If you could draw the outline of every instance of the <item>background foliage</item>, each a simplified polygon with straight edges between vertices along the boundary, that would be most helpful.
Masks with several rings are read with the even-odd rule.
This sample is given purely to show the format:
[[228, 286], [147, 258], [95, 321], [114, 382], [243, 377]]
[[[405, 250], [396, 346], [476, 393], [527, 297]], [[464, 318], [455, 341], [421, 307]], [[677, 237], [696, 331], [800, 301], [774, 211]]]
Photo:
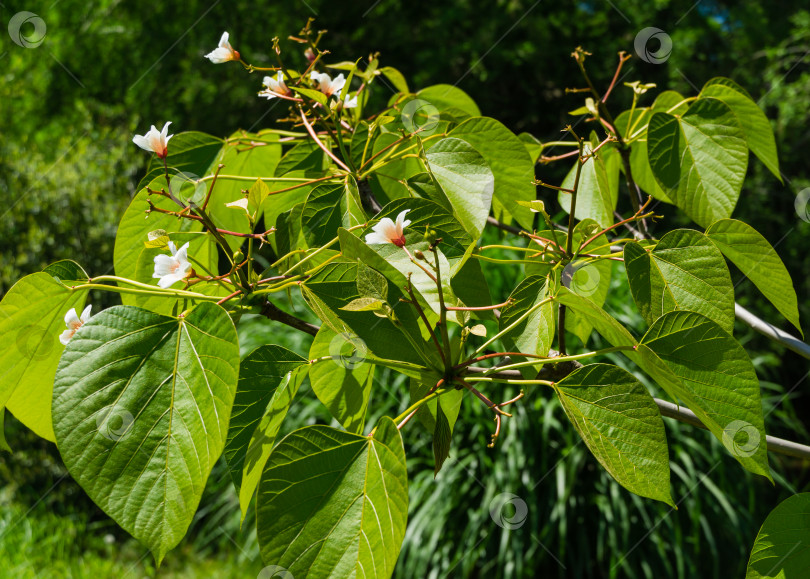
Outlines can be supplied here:
[[[331, 32], [326, 41], [335, 62], [381, 51], [382, 64], [398, 67], [414, 87], [457, 82], [479, 105], [483, 114], [500, 119], [515, 132], [528, 131], [542, 140], [554, 140], [582, 98], [564, 92], [582, 83], [569, 53], [579, 44], [595, 54], [588, 64], [596, 83], [609, 83], [618, 50], [632, 51], [635, 34], [647, 25], [662, 28], [672, 37], [673, 51], [666, 63], [654, 65], [635, 58], [624, 68], [625, 81], [640, 80], [690, 94], [712, 76], [730, 76], [751, 92], [773, 121], [785, 184], [778, 183], [761, 163], [752, 161], [736, 217], [750, 223], [776, 247], [794, 277], [803, 321], [810, 318], [810, 286], [807, 247], [810, 224], [798, 217], [793, 200], [810, 182], [804, 151], [810, 105], [810, 15], [797, 0], [756, 3], [671, 1], [545, 3], [522, 0], [427, 2], [254, 1], [249, 3], [96, 1], [62, 0], [58, 2], [12, 1], [0, 7], [3, 23], [22, 9], [40, 14], [48, 28], [41, 46], [24, 50], [0, 34], [0, 293], [17, 279], [61, 258], [77, 259], [96, 275], [109, 271], [116, 226], [148, 159], [137, 154], [130, 135], [171, 119], [174, 131], [199, 130], [225, 136], [237, 128], [254, 129], [271, 125], [285, 107], [255, 97], [261, 78], [246, 79], [237, 66], [212, 66], [203, 58], [226, 28], [234, 45], [256, 63], [272, 63], [270, 38], [295, 33], [310, 15]], [[758, 527], [778, 501], [808, 485], [807, 468], [800, 463], [772, 457], [778, 475], [776, 488], [743, 472], [708, 434], [667, 421], [677, 511], [633, 496], [614, 483], [588, 455], [552, 398], [536, 395], [519, 410], [494, 451], [484, 450], [490, 421], [477, 405], [464, 405], [448, 466], [433, 481], [429, 440], [407, 439], [412, 474], [410, 524], [397, 571], [399, 576], [632, 576], [741, 575]], [[7, 414], [8, 439], [16, 452], [0, 456], [3, 514], [0, 523], [0, 556], [18, 576], [119, 576], [149, 572], [150, 558], [101, 514], [66, 475], [53, 446], [30, 435]], [[203, 508], [181, 550], [185, 555], [165, 572], [192, 577], [201, 558], [209, 558], [227, 576], [255, 576], [259, 569], [254, 531], [239, 531], [237, 502], [224, 467], [213, 471]], [[739, 326], [735, 332], [753, 356], [762, 385], [769, 433], [807, 440], [802, 420], [809, 408], [807, 362]], [[528, 516], [521, 529], [503, 530], [489, 515], [490, 500], [507, 491], [526, 501]], [[243, 354], [260, 342], [262, 333], [301, 353], [309, 348], [299, 335], [280, 342], [271, 322], [257, 322], [242, 342]], [[286, 428], [330, 420], [304, 391]], [[745, 282], [737, 288], [742, 304], [769, 321], [780, 316]], [[607, 298], [609, 311], [641, 327], [631, 300], [617, 285]], [[378, 400], [400, 409], [405, 387], [382, 376], [377, 382]], [[487, 268], [494, 299], [515, 284], [505, 271]], [[538, 168], [545, 181], [561, 180], [563, 167]], [[658, 223], [655, 236], [680, 225], [674, 218]], [[629, 104], [629, 91], [616, 91], [617, 107]]]

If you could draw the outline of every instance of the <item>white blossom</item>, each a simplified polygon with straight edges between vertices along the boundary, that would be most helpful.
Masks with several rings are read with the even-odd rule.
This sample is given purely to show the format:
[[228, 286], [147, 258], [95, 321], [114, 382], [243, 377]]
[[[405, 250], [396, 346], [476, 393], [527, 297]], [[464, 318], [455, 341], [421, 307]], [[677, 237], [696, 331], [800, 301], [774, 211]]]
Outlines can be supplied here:
[[405, 247], [406, 241], [403, 231], [411, 222], [410, 220], [405, 220], [405, 216], [411, 209], [406, 209], [398, 214], [395, 222], [386, 217], [381, 219], [372, 229], [372, 233], [366, 234], [366, 244], [380, 244], [391, 243], [399, 247]]
[[154, 261], [155, 267], [153, 278], [159, 278], [158, 286], [165, 289], [177, 282], [184, 279], [190, 275], [190, 271], [192, 266], [187, 256], [189, 243], [184, 244], [178, 251], [173, 242], [169, 241], [168, 245], [172, 255], [167, 255], [163, 254], [155, 256]]
[[263, 83], [266, 89], [258, 93], [258, 95], [269, 99], [276, 98], [278, 95], [287, 96], [291, 93], [285, 83], [283, 72], [279, 71], [276, 77], [264, 76]]
[[233, 60], [240, 60], [240, 55], [238, 51], [235, 51], [229, 42], [229, 32], [224, 32], [220, 40], [217, 48], [204, 57], [207, 58], [214, 63], [224, 63]]
[[318, 73], [314, 71], [310, 74], [311, 79], [318, 82], [318, 89], [327, 96], [331, 96], [335, 94], [339, 95], [345, 84], [346, 80], [342, 73], [333, 79], [326, 73]]
[[153, 152], [161, 159], [165, 159], [168, 151], [167, 148], [169, 141], [173, 135], [167, 135], [169, 126], [172, 122], [168, 121], [164, 126], [160, 133], [153, 124], [150, 130], [144, 135], [135, 135], [132, 140], [136, 145], [145, 150]]
[[59, 338], [60, 342], [64, 345], [67, 345], [77, 330], [89, 320], [91, 316], [92, 305], [87, 305], [80, 317], [77, 313], [75, 308], [71, 308], [65, 315], [64, 319], [67, 329], [60, 334]]

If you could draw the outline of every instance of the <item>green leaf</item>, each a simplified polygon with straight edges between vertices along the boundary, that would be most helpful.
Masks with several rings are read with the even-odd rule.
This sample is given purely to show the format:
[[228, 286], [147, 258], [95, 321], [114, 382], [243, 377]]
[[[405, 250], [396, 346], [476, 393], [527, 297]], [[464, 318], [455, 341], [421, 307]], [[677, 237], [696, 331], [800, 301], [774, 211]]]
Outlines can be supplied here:
[[633, 298], [646, 322], [650, 325], [663, 314], [673, 310], [688, 310], [700, 313], [717, 321], [724, 330], [732, 332], [735, 318], [734, 290], [725, 260], [719, 250], [705, 235], [693, 230], [680, 229], [665, 234], [653, 249], [647, 250], [636, 242], [625, 243], [624, 256], [627, 276]]
[[[594, 262], [588, 257], [571, 261], [564, 269], [562, 273], [562, 284], [576, 294], [585, 296], [596, 305], [601, 306], [605, 303], [610, 287], [614, 262], [608, 259], [604, 259]], [[593, 327], [588, 320], [573, 310], [565, 321], [566, 329], [578, 337], [583, 344], [587, 343], [592, 331]], [[599, 224], [590, 219], [584, 219], [575, 226], [572, 243], [574, 248], [578, 248], [587, 240], [602, 229]], [[609, 246], [604, 244], [604, 237], [599, 237], [592, 244], [583, 248], [581, 252], [593, 255], [608, 255], [611, 251]]]
[[806, 576], [810, 565], [810, 551], [808, 543], [810, 539], [810, 493], [798, 493], [781, 502], [767, 517], [756, 538], [747, 567], [746, 579], [760, 579], [764, 578], [783, 579], [798, 579]]
[[327, 107], [328, 97], [321, 91], [303, 87], [298, 87], [293, 85], [289, 87], [289, 88], [301, 95], [316, 102], [325, 107]]
[[527, 151], [526, 145], [504, 125], [495, 119], [484, 117], [469, 118], [457, 126], [448, 135], [464, 140], [477, 150], [488, 164], [494, 177], [494, 196], [512, 217], [523, 227], [528, 230], [532, 229], [534, 217], [532, 213], [519, 205], [519, 201], [533, 201], [536, 196], [536, 188], [534, 184], [534, 163]]
[[452, 206], [454, 214], [472, 237], [477, 238], [481, 235], [491, 208], [495, 179], [486, 160], [472, 145], [458, 138], [448, 137], [441, 139], [426, 152], [426, 159], [430, 170]]
[[517, 286], [510, 296], [513, 303], [502, 310], [498, 327], [499, 331], [503, 331], [514, 324], [523, 316], [532, 311], [511, 330], [504, 337], [504, 342], [508, 349], [514, 349], [525, 354], [547, 356], [552, 343], [555, 332], [555, 307], [552, 301], [538, 307], [540, 303], [548, 297], [548, 282], [544, 276], [534, 275], [526, 278]]
[[518, 134], [518, 138], [522, 141], [528, 152], [532, 161], [533, 165], [536, 164], [542, 153], [544, 147], [542, 142], [534, 136], [526, 132]]
[[[630, 166], [635, 183], [650, 195], [667, 203], [673, 202], [663, 191], [656, 180], [651, 169], [648, 156], [648, 142], [644, 139], [639, 139], [632, 142], [630, 157]], [[652, 112], [650, 108], [636, 108], [631, 119], [630, 111], [623, 111], [616, 119], [616, 124], [626, 139], [630, 137], [630, 129], [633, 128], [633, 134], [637, 133], [649, 122]]]
[[[54, 376], [64, 348], [59, 339], [60, 335], [66, 328], [64, 320], [65, 314], [74, 307], [79, 315], [84, 308], [88, 290], [72, 290], [47, 273], [41, 272], [24, 277], [11, 287], [0, 303], [0, 334], [4, 336], [7, 346], [0, 351], [0, 408], [6, 407], [24, 424], [38, 435], [50, 441], [55, 441], [51, 416], [51, 404]], [[65, 272], [68, 268], [64, 265], [50, 270]], [[70, 278], [79, 273], [74, 270]]]
[[395, 423], [384, 416], [370, 438], [323, 426], [309, 426], [293, 432], [281, 441], [270, 457], [260, 485], [257, 506], [258, 541], [263, 562], [283, 567], [295, 577], [362, 577], [388, 579], [393, 572], [405, 532], [408, 508], [408, 485], [403, 444]]
[[9, 446], [5, 437], [4, 429], [5, 413], [5, 409], [0, 408], [0, 451], [13, 452], [10, 446]]
[[[638, 356], [631, 354], [631, 358], [638, 361], [676, 401], [682, 400], [745, 468], [770, 479], [759, 382], [748, 355], [739, 343], [718, 324], [698, 313], [685, 311], [673, 311], [665, 314], [656, 320], [642, 339]], [[669, 377], [658, 381], [660, 373], [655, 370], [656, 360], [650, 360], [652, 352], [680, 380], [674, 381]]]
[[430, 86], [418, 92], [417, 96], [433, 105], [441, 112], [453, 109], [460, 111], [471, 117], [476, 117], [481, 116], [480, 110], [471, 97], [462, 90], [454, 86], [446, 84], [439, 84]]
[[[451, 287], [460, 305], [468, 307], [481, 307], [493, 305], [489, 287], [479, 261], [475, 259], [468, 259], [451, 279]], [[496, 320], [495, 314], [490, 310], [483, 310], [470, 312], [477, 319]]]
[[376, 298], [381, 301], [386, 302], [388, 295], [388, 281], [382, 274], [362, 262], [358, 262], [357, 273], [357, 291], [360, 296]]
[[[614, 212], [618, 199], [618, 183], [619, 165], [611, 157], [619, 155], [611, 146], [605, 146], [597, 152], [595, 156], [589, 157], [582, 167], [578, 189], [575, 217], [579, 220], [592, 219], [604, 228], [614, 224]], [[573, 189], [576, 176], [576, 162], [561, 184], [562, 188]], [[565, 212], [570, 213], [571, 200], [572, 194], [564, 192], [559, 192], [558, 201]], [[594, 149], [594, 143], [586, 143], [585, 154]]]
[[309, 352], [310, 360], [329, 356], [333, 359], [313, 364], [309, 373], [311, 386], [318, 398], [329, 410], [332, 415], [346, 430], [359, 434], [363, 432], [368, 405], [374, 374], [374, 365], [368, 361], [368, 348], [363, 340], [349, 332], [337, 333], [327, 327], [322, 327], [316, 335]]
[[671, 90], [667, 90], [658, 94], [651, 108], [652, 112], [664, 112], [677, 115], [682, 115], [688, 109], [689, 103], [684, 102], [684, 97], [676, 91]]
[[238, 377], [239, 351], [236, 331], [227, 313], [219, 306], [204, 302], [183, 318], [171, 318], [130, 306], [118, 306], [102, 311], [79, 329], [63, 353], [56, 373], [53, 402], [54, 429], [59, 450], [70, 474], [100, 508], [152, 551], [158, 563], [183, 538], [197, 508], [209, 474], [224, 445]]
[[693, 103], [681, 118], [665, 113], [657, 112], [652, 115], [647, 133], [649, 162], [653, 173], [666, 195], [693, 220], [704, 227], [719, 219], [729, 217], [737, 202], [748, 165], [748, 148], [743, 130], [737, 117], [729, 107], [721, 101], [713, 98], [701, 98]]
[[434, 469], [434, 478], [438, 474], [449, 454], [452, 436], [452, 428], [443, 410], [441, 403], [437, 407], [436, 423], [433, 435], [433, 451], [435, 464]]
[[749, 148], [781, 182], [782, 178], [780, 173], [775, 138], [770, 122], [764, 113], [753, 99], [748, 92], [731, 79], [716, 77], [709, 80], [704, 86], [700, 93], [700, 98], [713, 97], [725, 103], [736, 115], [744, 131], [747, 142]]
[[263, 345], [249, 354], [240, 364], [239, 377], [226, 441], [223, 453], [239, 496], [242, 522], [246, 515], [248, 507], [254, 495], [280, 427], [290, 408], [294, 397], [307, 374], [309, 367], [308, 361], [295, 353], [276, 345]]
[[402, 138], [399, 133], [382, 133], [374, 141], [373, 151], [370, 151], [367, 159], [376, 156], [373, 163], [379, 161], [382, 155], [391, 154], [385, 164], [374, 171], [369, 178], [373, 191], [379, 202], [384, 205], [387, 203], [403, 197], [411, 197], [406, 184], [407, 180], [425, 170], [420, 159], [412, 157], [404, 158], [395, 158], [398, 152], [414, 145], [409, 141], [404, 141], [397, 145], [393, 144]]
[[653, 398], [632, 374], [618, 367], [605, 364], [591, 364], [578, 369], [553, 386], [568, 417], [600, 464], [625, 488], [638, 495], [662, 501], [675, 507], [670, 494], [670, 473], [667, 442], [662, 418]]
[[378, 69], [378, 73], [382, 73], [391, 84], [393, 84], [395, 89], [400, 92], [406, 94], [410, 92], [405, 78], [400, 71], [395, 68], [386, 66]]
[[791, 277], [784, 264], [769, 242], [751, 226], [738, 220], [724, 219], [714, 223], [706, 230], [706, 235], [720, 250], [733, 263], [749, 278], [770, 302], [801, 332], [797, 300]]
[[68, 284], [68, 282], [76, 282], [87, 283], [89, 280], [89, 276], [79, 264], [71, 260], [62, 260], [51, 264], [44, 268], [42, 272], [47, 273], [59, 281]]
[[330, 163], [329, 158], [317, 144], [311, 140], [306, 140], [295, 145], [286, 152], [281, 158], [276, 169], [276, 176], [280, 177], [285, 176], [292, 172], [303, 172], [302, 176], [316, 178], [323, 176], [324, 172]]
[[[340, 318], [335, 312], [348, 303], [360, 297], [357, 286], [359, 262], [333, 262], [325, 266], [300, 286], [302, 293], [310, 306], [319, 318], [329, 327], [338, 333], [349, 332], [359, 337], [377, 357], [414, 363], [423, 364], [426, 356], [429, 360], [431, 351], [421, 333], [419, 323], [412, 306], [400, 301], [402, 294], [397, 286], [391, 285], [389, 291], [389, 299], [397, 320], [396, 324], [389, 320], [376, 317], [373, 313], [340, 311]], [[434, 358], [439, 355], [434, 353]]]
[[[416, 417], [429, 432], [435, 434], [439, 410], [441, 406], [441, 412], [447, 421], [451, 436], [457, 420], [464, 394], [464, 390], [452, 390], [420, 406], [417, 412]], [[437, 380], [430, 382], [421, 381], [414, 379], [409, 382], [410, 400], [412, 404], [425, 397], [436, 384]]]
[[305, 237], [310, 247], [316, 247], [324, 245], [335, 238], [340, 227], [346, 228], [365, 223], [366, 219], [363, 210], [356, 183], [351, 178], [345, 183], [332, 183], [320, 185], [312, 189], [307, 199], [302, 215], [302, 224]]

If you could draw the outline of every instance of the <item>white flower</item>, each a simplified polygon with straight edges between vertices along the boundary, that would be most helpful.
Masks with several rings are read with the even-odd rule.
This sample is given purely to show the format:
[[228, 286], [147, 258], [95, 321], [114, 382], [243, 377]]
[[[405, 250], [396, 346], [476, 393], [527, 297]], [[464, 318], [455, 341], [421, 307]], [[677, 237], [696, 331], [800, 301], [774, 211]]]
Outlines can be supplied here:
[[366, 234], [366, 244], [380, 244], [391, 243], [399, 247], [405, 247], [406, 241], [403, 232], [404, 228], [410, 225], [411, 221], [403, 219], [410, 209], [407, 209], [398, 214], [395, 222], [386, 217], [381, 219], [372, 229], [372, 233]]
[[89, 320], [91, 316], [92, 305], [87, 305], [87, 306], [79, 317], [74, 307], [72, 308], [66, 313], [64, 320], [68, 329], [62, 332], [59, 338], [60, 342], [64, 345], [67, 345], [77, 330]]
[[276, 77], [265, 76], [262, 83], [265, 85], [266, 89], [258, 93], [258, 95], [271, 99], [281, 95], [286, 96], [290, 94], [290, 91], [284, 81], [284, 77], [283, 72], [279, 71]]
[[214, 51], [204, 56], [214, 63], [222, 63], [234, 60], [240, 60], [240, 55], [238, 51], [235, 51], [229, 42], [229, 32], [224, 32], [217, 47]]
[[343, 108], [353, 108], [357, 107], [358, 101], [358, 96], [350, 97], [348, 92], [343, 100]]
[[339, 95], [341, 90], [345, 84], [346, 80], [342, 73], [338, 75], [334, 80], [327, 73], [318, 73], [312, 70], [311, 75], [311, 79], [318, 82], [318, 89], [327, 96], [332, 96], [334, 93]]
[[165, 289], [177, 282], [188, 277], [192, 266], [187, 257], [189, 243], [187, 243], [177, 250], [173, 241], [168, 241], [169, 248], [172, 253], [171, 256], [162, 254], [155, 256], [154, 260], [155, 268], [153, 278], [159, 278], [158, 286]]
[[132, 140], [136, 145], [145, 150], [154, 152], [160, 159], [165, 159], [167, 154], [167, 148], [168, 142], [173, 135], [167, 135], [169, 125], [172, 123], [167, 121], [160, 133], [153, 124], [150, 130], [144, 135], [135, 135]]

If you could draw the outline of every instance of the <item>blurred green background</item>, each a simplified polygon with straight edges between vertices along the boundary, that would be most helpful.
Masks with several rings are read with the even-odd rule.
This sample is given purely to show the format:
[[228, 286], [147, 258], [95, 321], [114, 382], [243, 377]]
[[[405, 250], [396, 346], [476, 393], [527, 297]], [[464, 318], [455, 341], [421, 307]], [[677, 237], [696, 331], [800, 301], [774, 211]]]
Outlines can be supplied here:
[[[94, 276], [109, 272], [116, 225], [149, 158], [131, 143], [131, 135], [171, 119], [173, 131], [200, 130], [223, 136], [236, 130], [270, 127], [285, 108], [254, 96], [262, 80], [233, 65], [214, 66], [203, 58], [227, 29], [236, 48], [253, 64], [272, 64], [271, 39], [297, 33], [309, 16], [329, 32], [323, 45], [332, 52], [327, 61], [352, 60], [379, 51], [383, 64], [401, 69], [414, 89], [438, 83], [457, 84], [476, 100], [484, 114], [501, 120], [516, 132], [528, 131], [542, 140], [555, 140], [582, 99], [564, 89], [583, 85], [569, 53], [579, 44], [594, 54], [588, 62], [593, 80], [604, 87], [611, 79], [619, 49], [633, 53], [636, 34], [649, 25], [662, 29], [672, 38], [672, 56], [659, 65], [632, 58], [623, 71], [625, 81], [639, 80], [692, 95], [712, 76], [729, 76], [748, 89], [773, 121], [785, 184], [781, 184], [753, 157], [735, 217], [748, 221], [776, 246], [793, 276], [806, 331], [810, 317], [810, 224], [798, 217], [795, 196], [810, 184], [806, 151], [810, 113], [810, 14], [801, 0], [750, 2], [617, 0], [556, 3], [519, 0], [378, 1], [340, 2], [317, 0], [231, 2], [187, 0], [181, 3], [125, 0], [4, 1], [0, 14], [0, 294], [21, 277], [59, 259], [76, 259]], [[465, 403], [445, 469], [433, 480], [430, 438], [413, 427], [404, 433], [412, 482], [410, 523], [397, 570], [398, 577], [650, 577], [743, 576], [749, 549], [766, 514], [782, 499], [809, 486], [808, 464], [771, 455], [777, 485], [746, 474], [709, 434], [667, 420], [677, 510], [633, 496], [611, 480], [582, 445], [555, 400], [540, 391], [520, 404], [495, 449], [486, 449], [492, 421], [478, 404]], [[14, 454], [0, 454], [0, 574], [11, 577], [140, 577], [154, 574], [151, 556], [98, 510], [66, 473], [54, 446], [31, 435], [8, 414], [5, 429]], [[201, 508], [185, 541], [165, 559], [161, 577], [255, 577], [262, 568], [251, 523], [239, 529], [237, 500], [222, 464], [212, 474]], [[806, 442], [810, 403], [807, 361], [739, 325], [735, 333], [750, 353], [762, 382], [768, 432]], [[259, 319], [242, 332], [244, 352], [266, 340], [306, 353], [308, 341]], [[4, 28], [19, 11], [32, 11], [48, 26], [42, 44], [28, 49], [15, 44]], [[407, 386], [393, 376], [381, 374], [374, 396], [375, 417], [405, 408]], [[644, 329], [617, 268], [606, 308], [638, 333]], [[301, 392], [285, 429], [330, 419], [311, 393]], [[768, 321], [787, 326], [748, 282], [737, 285], [738, 301]], [[506, 298], [519, 273], [487, 268], [494, 299]], [[686, 222], [664, 207], [667, 217], [654, 229], [657, 236]], [[511, 531], [496, 524], [520, 511], [525, 502], [525, 524]], [[615, 113], [629, 105], [629, 91], [617, 89], [610, 101]], [[492, 517], [490, 508], [504, 492], [518, 498]], [[299, 46], [284, 41], [289, 61], [304, 68]], [[539, 167], [543, 180], [555, 182], [566, 167]]]

